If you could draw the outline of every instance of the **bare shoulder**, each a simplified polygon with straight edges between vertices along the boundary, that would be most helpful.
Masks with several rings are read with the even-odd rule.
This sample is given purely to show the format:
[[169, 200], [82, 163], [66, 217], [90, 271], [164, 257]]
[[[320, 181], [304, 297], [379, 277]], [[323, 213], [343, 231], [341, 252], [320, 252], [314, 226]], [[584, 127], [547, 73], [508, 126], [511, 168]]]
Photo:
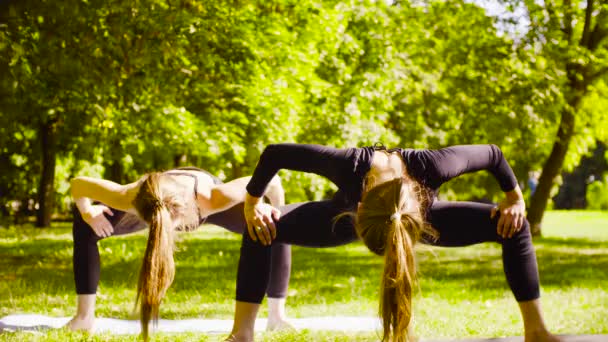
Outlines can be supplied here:
[[[181, 185], [185, 187], [192, 187], [193, 191], [196, 191], [199, 197], [204, 197], [209, 198], [211, 194], [212, 189], [216, 187], [214, 179], [210, 174], [206, 172], [193, 169], [175, 169], [164, 172], [167, 174], [173, 176], [176, 181]], [[194, 184], [193, 179], [197, 180]], [[196, 186], [196, 189], [193, 187]]]

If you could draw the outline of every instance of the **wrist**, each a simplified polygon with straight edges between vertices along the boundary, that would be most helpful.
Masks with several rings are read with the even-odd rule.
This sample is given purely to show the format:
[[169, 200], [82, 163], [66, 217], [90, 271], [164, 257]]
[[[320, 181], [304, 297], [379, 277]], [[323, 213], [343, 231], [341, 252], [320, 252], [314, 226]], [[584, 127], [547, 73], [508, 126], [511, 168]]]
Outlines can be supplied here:
[[76, 206], [78, 209], [81, 215], [84, 219], [87, 219], [92, 217], [92, 205], [89, 199], [88, 198], [80, 197], [82, 198], [77, 198], [75, 201]]
[[79, 210], [82, 218], [85, 222], [89, 222], [89, 221], [93, 216], [91, 211], [89, 210]]
[[515, 203], [518, 202], [524, 202], [523, 194], [522, 193], [519, 187], [517, 187], [511, 191], [505, 192], [505, 195], [508, 201]]
[[261, 201], [261, 197], [257, 197], [253, 196], [248, 193], [246, 193], [245, 199], [244, 203], [246, 207], [251, 207], [256, 205]]

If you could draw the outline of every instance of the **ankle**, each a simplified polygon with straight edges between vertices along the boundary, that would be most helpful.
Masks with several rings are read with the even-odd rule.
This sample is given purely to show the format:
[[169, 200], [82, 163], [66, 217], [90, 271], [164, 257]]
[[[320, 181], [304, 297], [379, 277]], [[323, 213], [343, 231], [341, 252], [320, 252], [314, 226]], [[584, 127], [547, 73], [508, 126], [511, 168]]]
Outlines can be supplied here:
[[253, 331], [249, 332], [249, 331], [238, 330], [240, 331], [235, 331], [231, 332], [229, 336], [225, 341], [230, 342], [253, 342], [254, 340], [254, 335]]
[[271, 320], [269, 319], [267, 323], [266, 331], [289, 331], [296, 330], [295, 328], [288, 320], [284, 319]]
[[95, 319], [95, 311], [91, 312], [77, 312], [76, 315], [74, 315], [75, 318], [82, 319]]
[[524, 341], [527, 342], [559, 342], [564, 341], [558, 336], [554, 335], [549, 332], [545, 330], [546, 331], [532, 332], [526, 332], [525, 335]]
[[86, 321], [95, 319], [95, 313], [93, 312], [87, 312], [81, 313], [83, 312], [77, 312], [74, 317], [74, 319], [82, 320]]
[[75, 316], [65, 325], [69, 330], [76, 331], [86, 331], [90, 333], [94, 333], [95, 327], [95, 317], [80, 318], [76, 316]]
[[269, 313], [267, 321], [268, 320], [269, 322], [273, 322], [286, 321], [287, 319], [287, 318], [285, 314], [273, 314]]
[[95, 310], [96, 294], [79, 294], [77, 297], [77, 305], [76, 314], [74, 318], [82, 320], [88, 320], [95, 319]]
[[286, 320], [286, 310], [285, 308], [286, 298], [274, 298], [271, 297], [267, 298], [268, 306], [268, 320]]

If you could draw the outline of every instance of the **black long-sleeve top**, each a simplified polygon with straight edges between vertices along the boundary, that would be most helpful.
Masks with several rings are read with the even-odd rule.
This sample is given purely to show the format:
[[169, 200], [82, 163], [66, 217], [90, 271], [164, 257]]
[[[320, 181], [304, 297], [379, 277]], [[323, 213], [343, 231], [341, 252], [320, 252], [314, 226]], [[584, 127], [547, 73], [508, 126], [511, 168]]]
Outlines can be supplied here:
[[[328, 179], [337, 185], [344, 199], [352, 204], [360, 201], [364, 178], [371, 166], [374, 151], [380, 149], [376, 147], [348, 148], [340, 149], [319, 145], [284, 143], [268, 145], [260, 157], [258, 164], [247, 187], [249, 194], [256, 197], [262, 197], [269, 182], [280, 169], [286, 169], [318, 174]], [[486, 170], [492, 173], [499, 183], [502, 190], [506, 192], [514, 189], [517, 185], [517, 180], [502, 152], [496, 145], [458, 145], [435, 150], [425, 149], [402, 149], [398, 148], [389, 150], [399, 152], [405, 164], [408, 174], [413, 177], [422, 185], [434, 191], [440, 187], [443, 183], [459, 175], [480, 170]]]

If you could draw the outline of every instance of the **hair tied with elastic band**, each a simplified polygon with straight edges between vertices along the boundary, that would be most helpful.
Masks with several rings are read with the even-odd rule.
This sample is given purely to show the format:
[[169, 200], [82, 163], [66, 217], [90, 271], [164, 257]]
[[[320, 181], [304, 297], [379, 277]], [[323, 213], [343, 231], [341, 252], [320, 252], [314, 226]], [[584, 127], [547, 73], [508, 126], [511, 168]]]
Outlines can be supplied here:
[[390, 220], [391, 222], [394, 221], [400, 220], [402, 215], [400, 212], [396, 212], [390, 216]]
[[158, 199], [154, 199], [151, 204], [152, 204], [153, 211], [154, 210], [160, 209], [164, 207], [164, 205], [163, 201]]

